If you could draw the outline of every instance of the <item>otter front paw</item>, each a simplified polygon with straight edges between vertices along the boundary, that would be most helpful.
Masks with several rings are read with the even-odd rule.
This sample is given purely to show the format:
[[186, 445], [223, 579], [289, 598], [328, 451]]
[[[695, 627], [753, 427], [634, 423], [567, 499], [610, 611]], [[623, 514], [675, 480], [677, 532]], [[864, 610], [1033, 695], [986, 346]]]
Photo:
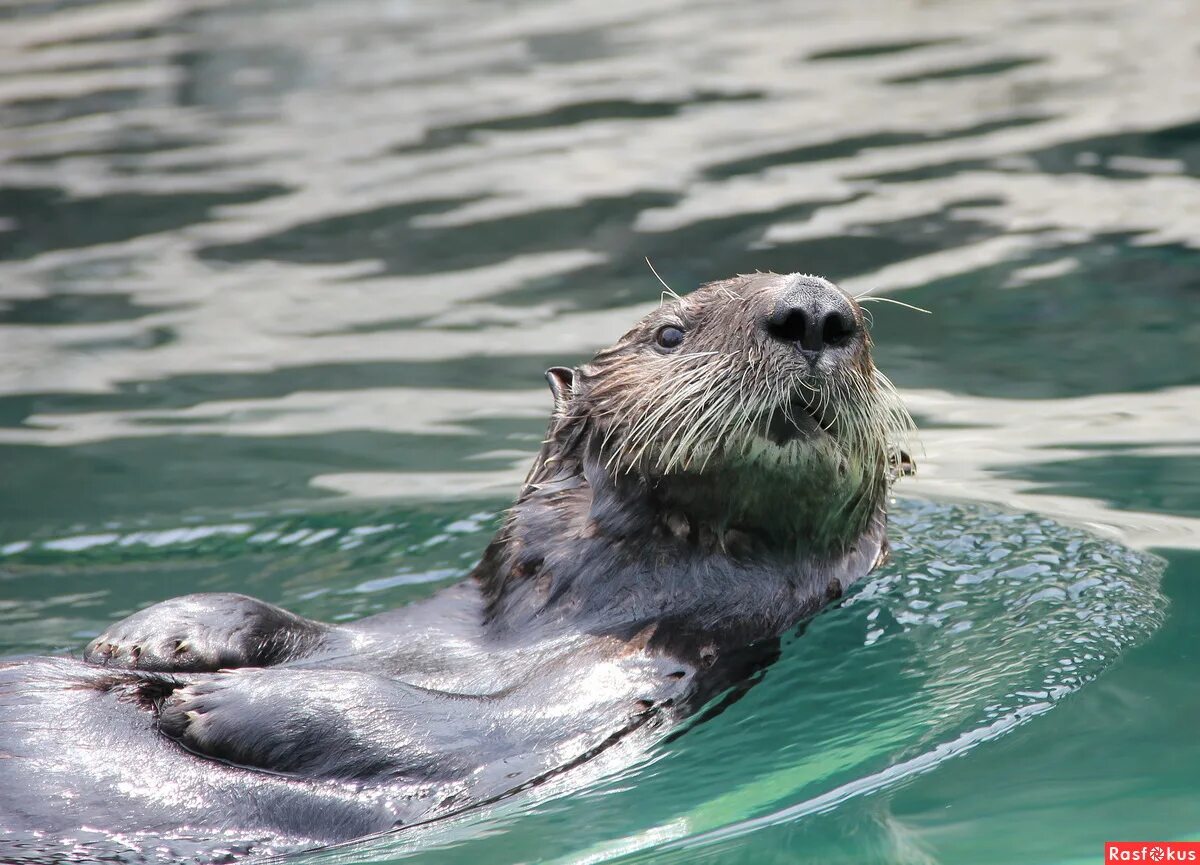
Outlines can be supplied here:
[[142, 610], [111, 626], [85, 648], [84, 660], [94, 663], [149, 671], [172, 672], [209, 672], [225, 668], [264, 666], [301, 653], [319, 641], [325, 627], [258, 600], [238, 594], [197, 594], [172, 599]]
[[215, 671], [222, 668], [242, 665], [246, 653], [230, 651], [230, 647], [212, 639], [210, 634], [199, 628], [188, 630], [182, 628], [172, 629], [166, 633], [153, 633], [135, 626], [139, 623], [126, 620], [109, 628], [86, 647], [83, 657], [86, 661], [102, 665], [158, 672], [192, 672]]
[[[440, 749], [432, 761], [425, 730], [415, 735], [412, 727], [420, 723], [422, 702], [440, 702], [435, 694], [375, 675], [332, 670], [320, 671], [285, 668], [273, 670], [231, 670], [200, 678], [176, 689], [158, 704], [158, 731], [193, 753], [248, 768], [312, 777], [345, 779], [378, 778], [385, 775], [411, 777], [432, 764], [442, 768], [447, 762]], [[447, 708], [439, 706], [435, 716], [439, 724], [446, 723]]]
[[248, 766], [258, 765], [264, 757], [256, 752], [260, 748], [271, 754], [284, 742], [273, 740], [281, 735], [275, 724], [264, 723], [264, 716], [272, 717], [281, 709], [273, 705], [261, 706], [255, 711], [258, 695], [254, 678], [246, 679], [228, 671], [210, 680], [195, 682], [174, 691], [160, 706], [159, 731], [195, 753]]

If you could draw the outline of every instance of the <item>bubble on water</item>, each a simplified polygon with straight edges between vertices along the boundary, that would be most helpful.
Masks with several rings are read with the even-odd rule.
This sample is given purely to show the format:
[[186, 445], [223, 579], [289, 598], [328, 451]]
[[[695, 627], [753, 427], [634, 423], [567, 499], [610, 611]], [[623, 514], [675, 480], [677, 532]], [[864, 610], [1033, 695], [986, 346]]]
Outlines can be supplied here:
[[896, 787], [1034, 721], [1109, 667], [1120, 654], [1152, 633], [1163, 621], [1167, 601], [1158, 586], [1163, 564], [1158, 558], [1038, 516], [957, 504], [899, 501], [892, 515], [893, 561], [852, 590], [840, 606], [826, 611], [786, 639], [782, 656], [741, 700], [669, 744], [650, 749], [644, 765], [534, 810], [517, 803], [421, 838], [382, 842], [370, 847], [371, 854], [397, 858], [420, 849], [424, 861], [462, 862], [496, 849], [496, 834], [504, 834], [504, 861], [681, 862], [757, 829], [848, 808], [850, 802]]

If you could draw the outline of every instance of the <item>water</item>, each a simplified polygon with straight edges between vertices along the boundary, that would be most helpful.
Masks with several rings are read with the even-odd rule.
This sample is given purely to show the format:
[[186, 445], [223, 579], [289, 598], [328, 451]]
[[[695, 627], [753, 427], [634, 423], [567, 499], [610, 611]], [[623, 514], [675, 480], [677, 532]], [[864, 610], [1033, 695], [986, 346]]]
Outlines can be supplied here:
[[623, 766], [441, 826], [311, 856], [313, 862], [1098, 862], [1106, 839], [1200, 837], [1195, 804], [1200, 552], [1200, 9], [1188, 2], [886, 3], [467, 2], [138, 0], [98, 3], [3, 0], [0, 28], [0, 654], [76, 649], [110, 621], [152, 601], [188, 591], [241, 590], [323, 619], [358, 616], [418, 598], [467, 572], [541, 437], [549, 404], [540, 371], [585, 358], [658, 300], [645, 256], [677, 290], [748, 269], [805, 270], [931, 310], [929, 317], [885, 303], [872, 305], [878, 362], [901, 387], [922, 428], [921, 474], [897, 488], [897, 561], [793, 641], [759, 686], [721, 715]]

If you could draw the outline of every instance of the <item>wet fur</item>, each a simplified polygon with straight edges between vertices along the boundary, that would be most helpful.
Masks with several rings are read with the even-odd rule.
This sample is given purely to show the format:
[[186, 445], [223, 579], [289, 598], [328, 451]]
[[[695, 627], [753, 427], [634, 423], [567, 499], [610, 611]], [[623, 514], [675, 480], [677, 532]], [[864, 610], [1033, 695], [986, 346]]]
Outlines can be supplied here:
[[[621, 633], [667, 617], [696, 632], [728, 631], [730, 640], [782, 631], [833, 598], [886, 555], [885, 504], [889, 486], [908, 461], [902, 449], [913, 425], [889, 381], [872, 365], [870, 340], [858, 304], [842, 294], [860, 329], [839, 358], [823, 357], [813, 364], [766, 334], [759, 323], [777, 302], [781, 281], [829, 285], [815, 277], [754, 274], [711, 284], [686, 297], [669, 300], [582, 369], [549, 371], [556, 404], [548, 435], [505, 524], [475, 572], [489, 598], [489, 618], [500, 627], [526, 628], [534, 621], [591, 619], [590, 628]], [[809, 433], [780, 446], [763, 433], [778, 413]], [[653, 336], [664, 326], [680, 326], [687, 336], [677, 352], [657, 350]]]
[[[282, 844], [332, 842], [436, 818], [534, 786], [627, 740], [638, 749], [721, 693], [738, 693], [775, 654], [777, 637], [830, 602], [886, 557], [886, 494], [904, 459], [898, 447], [909, 421], [888, 382], [874, 370], [861, 310], [851, 298], [817, 278], [754, 273], [671, 299], [581, 369], [548, 372], [555, 405], [546, 440], [505, 522], [468, 580], [423, 602], [345, 625], [322, 625], [241, 594], [190, 595], [150, 607], [111, 627], [87, 648], [84, 659], [31, 659], [0, 666], [0, 825], [28, 849], [60, 850], [89, 825], [120, 838], [232, 833], [250, 851]], [[854, 337], [812, 359], [762, 329], [773, 309], [808, 298], [843, 304], [857, 326]], [[682, 346], [665, 351], [655, 336], [667, 324], [685, 331]]]

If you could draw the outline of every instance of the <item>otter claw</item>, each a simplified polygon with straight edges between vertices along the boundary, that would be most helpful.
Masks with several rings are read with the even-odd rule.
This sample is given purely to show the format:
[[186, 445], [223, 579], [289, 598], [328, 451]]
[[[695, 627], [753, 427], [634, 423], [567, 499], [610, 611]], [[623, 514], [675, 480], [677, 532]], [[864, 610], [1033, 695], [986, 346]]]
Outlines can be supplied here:
[[115, 646], [107, 642], [94, 642], [85, 649], [85, 659], [102, 664], [108, 663], [111, 659], [115, 651]]

